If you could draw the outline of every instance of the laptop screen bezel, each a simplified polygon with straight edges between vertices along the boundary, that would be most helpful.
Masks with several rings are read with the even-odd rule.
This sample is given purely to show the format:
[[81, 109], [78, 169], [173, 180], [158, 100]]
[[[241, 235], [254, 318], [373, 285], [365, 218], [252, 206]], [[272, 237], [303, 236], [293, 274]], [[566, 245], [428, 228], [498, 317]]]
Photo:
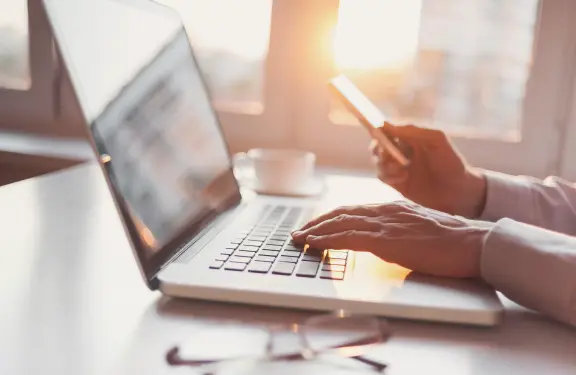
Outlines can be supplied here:
[[[192, 46], [190, 43], [185, 25], [178, 12], [167, 6], [150, 1], [141, 0], [107, 0], [142, 9], [177, 19], [189, 41], [188, 46], [193, 67], [198, 71], [201, 88], [206, 93], [209, 103], [211, 113], [214, 117], [218, 130], [222, 136], [228, 159], [230, 163], [229, 168], [222, 176], [227, 177], [233, 182], [234, 194], [217, 210], [210, 211], [205, 215], [186, 224], [182, 230], [163, 246], [158, 249], [150, 258], [146, 259], [144, 253], [148, 249], [143, 243], [130, 216], [116, 192], [113, 184], [108, 175], [107, 164], [100, 154], [91, 129], [92, 123], [87, 117], [82, 105], [81, 98], [83, 94], [82, 85], [75, 81], [73, 70], [74, 68], [65, 63], [62, 52], [63, 47], [57, 37], [57, 31], [52, 22], [50, 15], [50, 2], [59, 0], [43, 0], [42, 2], [54, 39], [56, 52], [64, 70], [68, 75], [76, 105], [84, 122], [87, 139], [93, 150], [121, 220], [123, 226], [130, 240], [133, 253], [141, 274], [148, 287], [153, 290], [158, 288], [157, 276], [160, 270], [173, 260], [200, 234], [209, 227], [220, 214], [239, 205], [242, 199], [240, 188], [234, 174], [229, 144], [224, 135], [220, 119], [212, 103], [212, 97]], [[98, 117], [92, 121], [98, 121]]]

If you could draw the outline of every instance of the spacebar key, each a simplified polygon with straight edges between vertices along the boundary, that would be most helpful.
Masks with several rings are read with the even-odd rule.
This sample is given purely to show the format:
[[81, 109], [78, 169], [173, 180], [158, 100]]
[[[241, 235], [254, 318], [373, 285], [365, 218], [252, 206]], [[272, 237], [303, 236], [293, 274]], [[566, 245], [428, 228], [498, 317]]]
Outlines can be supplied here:
[[300, 264], [296, 273], [296, 276], [303, 277], [308, 277], [312, 278], [315, 277], [318, 271], [320, 263], [318, 262], [302, 261]]

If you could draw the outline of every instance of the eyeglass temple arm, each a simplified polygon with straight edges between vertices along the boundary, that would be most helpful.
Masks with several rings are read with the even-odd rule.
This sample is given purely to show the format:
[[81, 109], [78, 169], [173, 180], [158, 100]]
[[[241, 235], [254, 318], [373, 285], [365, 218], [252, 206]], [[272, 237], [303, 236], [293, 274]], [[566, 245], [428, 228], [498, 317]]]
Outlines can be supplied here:
[[371, 366], [375, 371], [380, 372], [384, 371], [386, 369], [387, 365], [383, 363], [373, 360], [372, 360], [360, 355], [356, 356], [348, 357], [348, 358], [356, 360], [364, 364]]

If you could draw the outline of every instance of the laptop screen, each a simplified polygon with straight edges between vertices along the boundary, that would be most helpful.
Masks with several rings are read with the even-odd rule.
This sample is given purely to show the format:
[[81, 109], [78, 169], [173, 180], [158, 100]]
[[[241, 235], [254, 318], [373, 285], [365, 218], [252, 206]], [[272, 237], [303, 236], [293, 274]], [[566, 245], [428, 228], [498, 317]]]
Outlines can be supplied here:
[[45, 5], [61, 55], [67, 68], [81, 109], [87, 123], [117, 205], [132, 239], [141, 268], [148, 282], [152, 279], [161, 266], [208, 224], [218, 213], [237, 203], [240, 198], [238, 186], [232, 172], [229, 154], [185, 31], [178, 14], [148, 0], [44, 0]]

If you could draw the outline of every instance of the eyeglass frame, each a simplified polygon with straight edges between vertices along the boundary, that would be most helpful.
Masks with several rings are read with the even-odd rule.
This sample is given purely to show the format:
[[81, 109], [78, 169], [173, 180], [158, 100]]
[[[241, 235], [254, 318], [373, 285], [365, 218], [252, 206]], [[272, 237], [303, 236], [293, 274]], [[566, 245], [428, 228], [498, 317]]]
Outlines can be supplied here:
[[[261, 356], [251, 356], [221, 359], [193, 360], [187, 360], [180, 357], [178, 345], [170, 348], [166, 354], [166, 361], [171, 366], [184, 366], [200, 368], [204, 366], [216, 366], [237, 361], [252, 360], [264, 362], [310, 360], [315, 358], [319, 355], [336, 354], [343, 358], [352, 359], [369, 366], [373, 371], [381, 373], [387, 368], [387, 364], [367, 358], [357, 349], [363, 349], [372, 346], [386, 343], [392, 334], [386, 320], [371, 315], [351, 314], [343, 310], [338, 310], [331, 313], [315, 315], [307, 318], [301, 323], [290, 323], [274, 325], [268, 325], [264, 328], [268, 334], [268, 339], [265, 348], [265, 353]], [[313, 350], [305, 334], [305, 327], [313, 321], [328, 318], [346, 319], [353, 318], [362, 318], [376, 322], [379, 328], [386, 327], [377, 331], [378, 340], [364, 343], [360, 340], [355, 340], [322, 350]], [[293, 332], [299, 339], [301, 350], [286, 354], [273, 354], [273, 340], [277, 332]]]

